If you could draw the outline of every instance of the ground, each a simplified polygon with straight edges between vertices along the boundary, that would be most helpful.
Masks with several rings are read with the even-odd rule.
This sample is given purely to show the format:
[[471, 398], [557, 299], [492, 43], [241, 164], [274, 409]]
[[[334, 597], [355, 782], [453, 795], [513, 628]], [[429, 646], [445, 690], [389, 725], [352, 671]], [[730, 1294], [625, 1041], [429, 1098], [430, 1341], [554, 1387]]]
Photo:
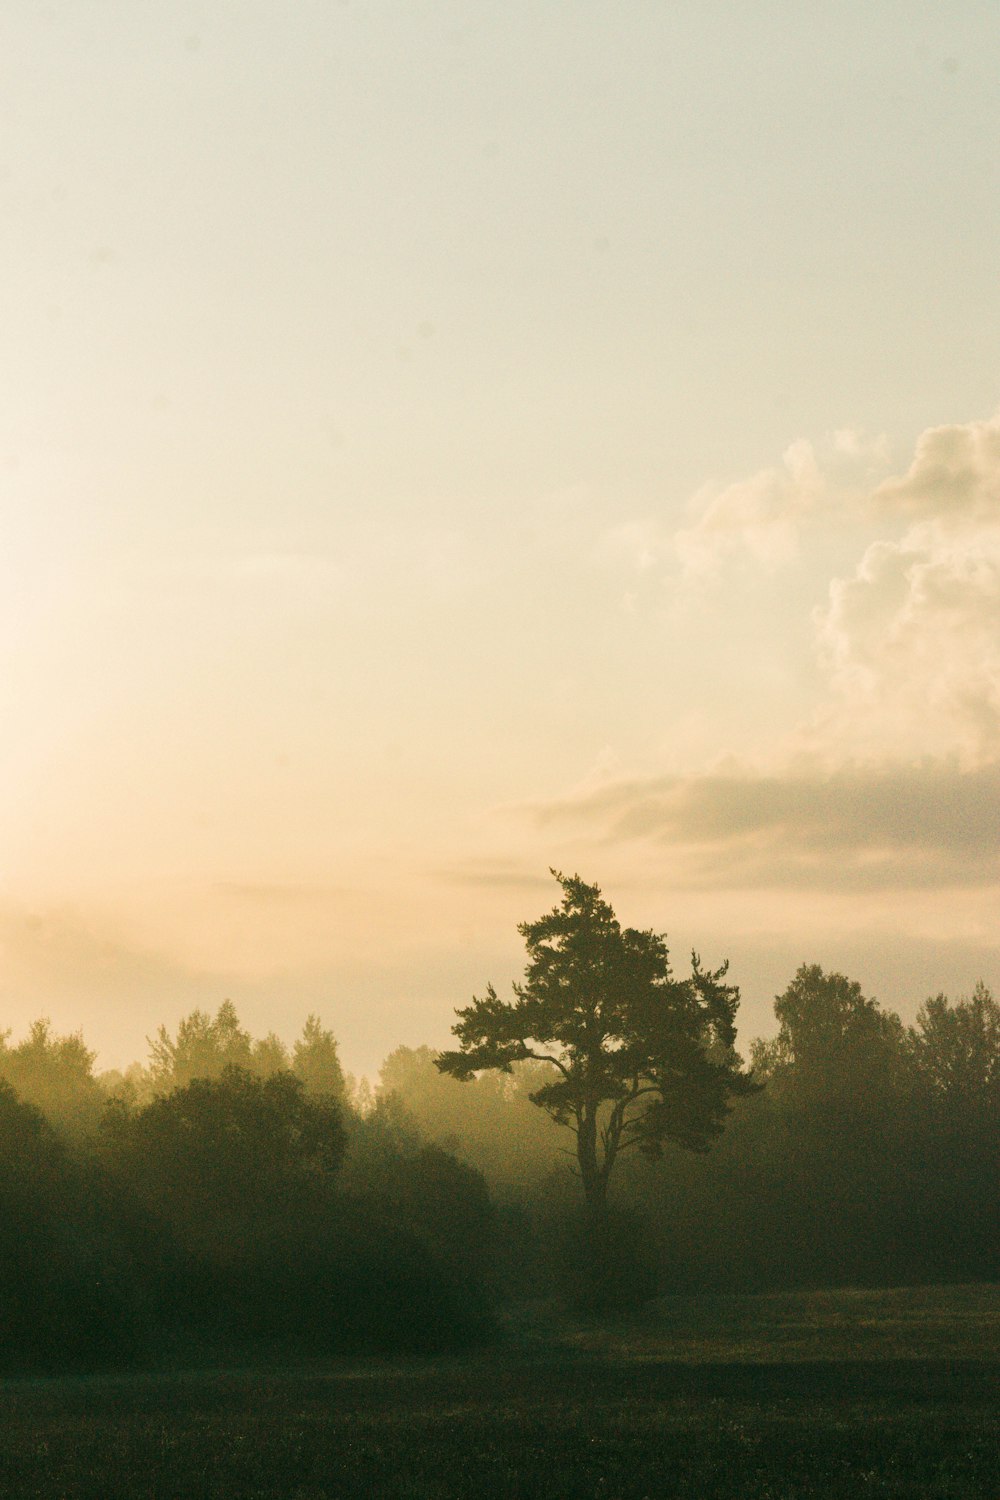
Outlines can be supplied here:
[[547, 1307], [518, 1308], [509, 1315], [504, 1338], [487, 1349], [446, 1360], [370, 1361], [297, 1368], [235, 1369], [10, 1381], [0, 1387], [0, 1495], [43, 1500], [156, 1496], [156, 1500], [324, 1500], [328, 1497], [586, 1497], [795, 1500], [801, 1497], [896, 1497], [908, 1500], [996, 1500], [1000, 1492], [1000, 1287], [789, 1293], [780, 1296], [664, 1299], [630, 1320], [569, 1322]]

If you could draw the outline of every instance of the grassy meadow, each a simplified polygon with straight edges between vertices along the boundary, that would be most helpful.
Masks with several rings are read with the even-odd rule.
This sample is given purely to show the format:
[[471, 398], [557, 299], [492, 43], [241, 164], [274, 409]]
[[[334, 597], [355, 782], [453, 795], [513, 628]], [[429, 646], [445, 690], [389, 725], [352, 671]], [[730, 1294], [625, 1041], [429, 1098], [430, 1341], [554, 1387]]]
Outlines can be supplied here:
[[439, 1497], [672, 1497], [789, 1500], [802, 1496], [889, 1496], [909, 1500], [994, 1500], [1000, 1490], [1000, 1287], [785, 1293], [770, 1296], [665, 1298], [630, 1318], [569, 1320], [548, 1306], [521, 1306], [511, 1312], [495, 1344], [462, 1357], [190, 1370], [7, 1381], [0, 1390], [0, 1495], [44, 1500], [120, 1496], [178, 1500], [317, 1499], [336, 1496]]

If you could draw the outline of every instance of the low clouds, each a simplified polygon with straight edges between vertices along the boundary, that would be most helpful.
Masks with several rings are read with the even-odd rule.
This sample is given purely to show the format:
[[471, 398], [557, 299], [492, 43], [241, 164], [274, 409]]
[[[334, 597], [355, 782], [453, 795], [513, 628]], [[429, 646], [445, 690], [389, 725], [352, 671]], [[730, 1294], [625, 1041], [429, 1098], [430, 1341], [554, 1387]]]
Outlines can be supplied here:
[[776, 888], [810, 886], [837, 889], [985, 885], [1000, 882], [1000, 764], [964, 771], [950, 760], [911, 765], [893, 764], [845, 767], [834, 771], [806, 768], [766, 775], [740, 768], [701, 775], [618, 780], [583, 795], [533, 805], [526, 811], [538, 829], [550, 834], [589, 834], [596, 846], [632, 843], [655, 845], [669, 855], [678, 886], [732, 888], [752, 884]]
[[0, 1031], [10, 1025], [19, 1036], [38, 1015], [49, 1015], [58, 1030], [76, 1030], [83, 1022], [87, 1042], [103, 1050], [102, 1065], [125, 1063], [145, 1053], [145, 1036], [160, 1017], [159, 1008], [174, 1010], [181, 999], [194, 1006], [229, 993], [225, 976], [198, 971], [163, 951], [133, 940], [117, 925], [64, 905], [27, 906], [0, 897], [0, 955], [2, 962]]
[[538, 869], [523, 863], [489, 857], [481, 857], [452, 862], [434, 871], [436, 877], [447, 884], [462, 887], [483, 888], [488, 890], [507, 889], [530, 891], [541, 889], [548, 891], [552, 884], [552, 876], [539, 873]]

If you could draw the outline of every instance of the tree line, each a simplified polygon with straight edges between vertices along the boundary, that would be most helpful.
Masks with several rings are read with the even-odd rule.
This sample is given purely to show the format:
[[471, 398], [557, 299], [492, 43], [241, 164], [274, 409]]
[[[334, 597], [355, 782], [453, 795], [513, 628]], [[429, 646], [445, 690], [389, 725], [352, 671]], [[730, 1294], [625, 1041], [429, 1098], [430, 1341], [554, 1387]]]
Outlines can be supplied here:
[[101, 1075], [81, 1035], [58, 1036], [41, 1020], [18, 1043], [0, 1035], [0, 1350], [9, 1367], [224, 1357], [237, 1349], [254, 1357], [444, 1347], [484, 1335], [501, 1298], [556, 1295], [599, 1305], [634, 1303], [656, 1292], [997, 1279], [1000, 1265], [1000, 1006], [982, 983], [966, 999], [928, 998], [909, 1027], [845, 976], [804, 964], [775, 1003], [776, 1036], [752, 1043], [746, 1063], [735, 1048], [739, 994], [722, 967], [675, 975], [663, 936], [622, 927], [597, 887], [560, 875], [560, 904], [523, 928], [528, 965], [509, 1002], [492, 989], [457, 1013], [454, 1049], [399, 1048], [386, 1059], [374, 1088], [344, 1075], [334, 1034], [312, 1015], [290, 1049], [275, 1035], [253, 1039], [230, 1001], [154, 1034], [145, 1064]]
[[313, 1016], [290, 1053], [274, 1038], [253, 1041], [228, 1000], [214, 1016], [195, 1010], [171, 1037], [163, 1027], [152, 1040], [148, 1065], [99, 1076], [81, 1036], [57, 1037], [40, 1021], [19, 1044], [0, 1043], [0, 1359], [9, 1367], [63, 1368], [105, 1362], [153, 1362], [442, 1348], [482, 1335], [490, 1320], [488, 1252], [494, 1211], [482, 1175], [421, 1133], [392, 1098], [369, 1100], [342, 1074], [335, 1037]]

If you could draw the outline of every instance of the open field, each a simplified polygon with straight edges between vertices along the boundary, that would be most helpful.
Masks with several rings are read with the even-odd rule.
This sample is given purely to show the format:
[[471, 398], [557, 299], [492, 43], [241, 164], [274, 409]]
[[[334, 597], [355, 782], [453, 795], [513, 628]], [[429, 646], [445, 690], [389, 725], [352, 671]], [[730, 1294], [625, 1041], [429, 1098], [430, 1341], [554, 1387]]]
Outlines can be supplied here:
[[688, 1497], [787, 1500], [801, 1496], [888, 1496], [919, 1500], [995, 1500], [1000, 1492], [1000, 1288], [955, 1288], [915, 1291], [802, 1293], [771, 1297], [666, 1299], [634, 1320], [569, 1324], [543, 1309], [520, 1309], [501, 1344], [460, 1359], [232, 1370], [7, 1382], [0, 1392], [0, 1494], [21, 1497], [142, 1497], [312, 1500], [332, 1496]]

